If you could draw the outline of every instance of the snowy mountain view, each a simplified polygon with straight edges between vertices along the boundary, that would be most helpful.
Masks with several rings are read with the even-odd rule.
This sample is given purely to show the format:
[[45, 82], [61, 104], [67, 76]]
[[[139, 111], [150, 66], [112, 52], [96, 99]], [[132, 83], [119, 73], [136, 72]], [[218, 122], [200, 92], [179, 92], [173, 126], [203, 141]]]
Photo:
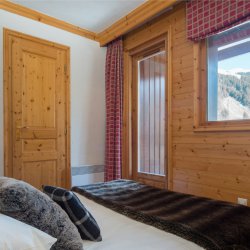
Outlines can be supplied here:
[[233, 120], [250, 119], [250, 69], [235, 68], [228, 70], [218, 69], [218, 107], [217, 120]]

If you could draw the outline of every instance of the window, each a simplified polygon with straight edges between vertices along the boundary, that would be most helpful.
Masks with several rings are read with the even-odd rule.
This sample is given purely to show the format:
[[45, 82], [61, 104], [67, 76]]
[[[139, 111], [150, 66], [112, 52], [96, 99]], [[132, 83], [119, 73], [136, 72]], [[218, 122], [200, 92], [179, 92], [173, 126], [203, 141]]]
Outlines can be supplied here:
[[250, 119], [250, 22], [245, 22], [245, 23], [208, 38], [200, 44], [199, 57], [197, 66], [199, 69], [198, 84], [199, 94], [198, 92], [199, 108], [198, 114], [199, 118], [198, 125], [209, 126], [216, 126], [220, 125], [225, 126], [232, 126], [230, 125], [249, 123]]
[[165, 133], [165, 72], [166, 64], [165, 60], [166, 56], [166, 51], [161, 51], [138, 60], [138, 172], [159, 175], [165, 175]]
[[168, 148], [169, 128], [167, 116], [169, 108], [167, 99], [168, 93], [168, 75], [167, 71], [168, 63], [168, 52], [166, 48], [168, 48], [167, 37], [165, 33], [164, 35], [143, 43], [130, 52], [131, 60], [131, 79], [132, 83], [131, 94], [131, 116], [132, 120], [131, 129], [131, 148], [132, 178], [138, 181], [163, 188], [167, 185], [168, 171]]

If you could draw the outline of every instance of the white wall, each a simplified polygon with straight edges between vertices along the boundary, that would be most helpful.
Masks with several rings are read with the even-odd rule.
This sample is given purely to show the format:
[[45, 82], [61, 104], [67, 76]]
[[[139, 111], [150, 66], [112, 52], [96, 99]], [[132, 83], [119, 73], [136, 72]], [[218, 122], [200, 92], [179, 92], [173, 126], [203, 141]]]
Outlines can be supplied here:
[[0, 101], [0, 139], [0, 167], [0, 176], [3, 175], [3, 27], [7, 28], [65, 45], [70, 46], [71, 50], [71, 115], [71, 162], [72, 166], [92, 165], [104, 165], [105, 133], [105, 83], [104, 79], [105, 59], [106, 48], [100, 48], [98, 43], [59, 29], [10, 13], [6, 11], [0, 10]]

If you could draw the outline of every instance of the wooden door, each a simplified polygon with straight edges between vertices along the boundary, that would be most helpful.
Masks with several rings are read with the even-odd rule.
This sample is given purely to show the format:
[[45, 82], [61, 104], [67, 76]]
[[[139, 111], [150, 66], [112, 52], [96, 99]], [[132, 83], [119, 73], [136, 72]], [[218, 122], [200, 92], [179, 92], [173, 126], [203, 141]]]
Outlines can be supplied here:
[[64, 46], [53, 43], [12, 31], [8, 30], [4, 30], [5, 45], [4, 46], [4, 62], [5, 92], [4, 96], [5, 100], [5, 175], [11, 177], [25, 181], [40, 189], [43, 184], [53, 185], [65, 187], [70, 187], [69, 124], [69, 71], [68, 73], [69, 48]]

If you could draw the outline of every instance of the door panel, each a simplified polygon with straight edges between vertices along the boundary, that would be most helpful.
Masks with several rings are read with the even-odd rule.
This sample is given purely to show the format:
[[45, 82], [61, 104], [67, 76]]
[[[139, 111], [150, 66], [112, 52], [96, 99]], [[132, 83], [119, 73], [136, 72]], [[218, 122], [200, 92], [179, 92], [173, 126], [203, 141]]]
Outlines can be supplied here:
[[31, 140], [27, 139], [29, 140], [22, 140], [22, 151], [25, 152], [33, 152], [34, 150], [37, 151], [49, 151], [56, 150], [56, 143], [54, 139], [45, 139]]
[[69, 102], [68, 97], [68, 76], [67, 65], [69, 53], [68, 48], [63, 46], [52, 43], [11, 31], [5, 30], [5, 65], [9, 65], [11, 69], [11, 74], [7, 74], [6, 81], [7, 86], [5, 96], [8, 100], [6, 103], [10, 105], [5, 112], [5, 142], [6, 157], [5, 164], [5, 174], [12, 177], [26, 181], [40, 189], [42, 184], [46, 184], [69, 187], [70, 183], [69, 158], [69, 134], [67, 133], [69, 112], [68, 106]]
[[46, 183], [48, 185], [54, 185], [56, 184], [55, 179], [56, 181], [56, 161], [38, 161], [30, 162], [28, 161], [23, 163], [22, 171], [21, 175], [21, 179], [24, 180], [34, 186], [39, 187], [40, 187]]
[[22, 74], [23, 79], [22, 84], [22, 126], [27, 127], [46, 127], [55, 128], [56, 122], [55, 117], [56, 119], [55, 94], [56, 81], [55, 77], [56, 67], [55, 60], [47, 57], [24, 51], [22, 55], [24, 69], [22, 70]]

